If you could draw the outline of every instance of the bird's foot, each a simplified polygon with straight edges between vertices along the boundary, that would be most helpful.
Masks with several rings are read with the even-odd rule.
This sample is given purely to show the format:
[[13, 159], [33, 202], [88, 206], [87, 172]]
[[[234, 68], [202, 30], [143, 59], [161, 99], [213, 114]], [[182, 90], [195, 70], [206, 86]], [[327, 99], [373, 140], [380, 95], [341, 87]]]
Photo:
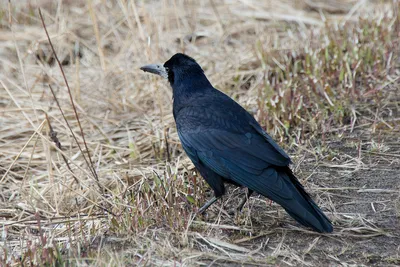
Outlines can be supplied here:
[[214, 196], [213, 198], [208, 201], [198, 210], [197, 214], [201, 214], [205, 213], [205, 212], [211, 205], [217, 201], [220, 197], [216, 197]]

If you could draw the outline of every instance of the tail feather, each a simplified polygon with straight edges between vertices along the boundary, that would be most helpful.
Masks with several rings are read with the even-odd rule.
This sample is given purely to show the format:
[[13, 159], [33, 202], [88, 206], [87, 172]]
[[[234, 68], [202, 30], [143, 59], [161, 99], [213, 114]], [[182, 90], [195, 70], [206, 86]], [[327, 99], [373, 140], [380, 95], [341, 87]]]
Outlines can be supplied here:
[[307, 212], [311, 214], [311, 216], [302, 216], [301, 210], [293, 210], [289, 208], [284, 207], [288, 214], [300, 223], [306, 226], [310, 227], [319, 232], [327, 232], [329, 233], [333, 231], [333, 227], [331, 221], [327, 217], [317, 205], [311, 198], [289, 168], [288, 167], [283, 175], [288, 175], [291, 181], [297, 190], [299, 194], [296, 198], [299, 203]]
[[264, 172], [259, 175], [255, 175], [244, 171], [239, 167], [234, 165], [228, 165], [232, 170], [232, 180], [239, 184], [243, 185], [256, 192], [268, 198], [282, 206], [288, 213], [291, 216], [300, 223], [319, 232], [327, 232], [329, 233], [333, 231], [333, 227], [330, 221], [306, 192], [301, 184], [288, 167], [270, 167], [264, 170]]
[[297, 221], [303, 225], [307, 227], [309, 227], [321, 233], [325, 233], [323, 232], [329, 233], [333, 232], [333, 227], [331, 223], [322, 212], [317, 206], [317, 212], [319, 215], [314, 214], [315, 218], [318, 218], [318, 216], [325, 217], [323, 220], [319, 219], [319, 223], [312, 222], [311, 223], [309, 219], [306, 219], [303, 217], [298, 216], [296, 213], [292, 212], [287, 209], [285, 209], [288, 214]]

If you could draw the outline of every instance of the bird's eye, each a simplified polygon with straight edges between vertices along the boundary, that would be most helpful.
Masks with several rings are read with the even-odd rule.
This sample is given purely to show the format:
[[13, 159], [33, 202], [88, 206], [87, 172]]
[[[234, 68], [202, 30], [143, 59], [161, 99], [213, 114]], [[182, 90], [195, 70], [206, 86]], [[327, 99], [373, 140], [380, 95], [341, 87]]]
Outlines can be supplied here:
[[166, 72], [168, 73], [169, 72], [169, 68], [167, 67], [165, 67]]

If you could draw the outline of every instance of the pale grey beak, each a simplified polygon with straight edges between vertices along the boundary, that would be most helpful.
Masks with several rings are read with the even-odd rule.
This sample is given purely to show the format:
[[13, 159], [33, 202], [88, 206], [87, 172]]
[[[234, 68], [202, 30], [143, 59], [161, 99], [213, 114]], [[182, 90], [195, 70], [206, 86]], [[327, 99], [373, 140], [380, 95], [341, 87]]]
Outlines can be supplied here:
[[168, 73], [165, 67], [161, 64], [150, 64], [148, 65], [142, 66], [140, 69], [146, 72], [148, 72], [159, 75], [164, 78], [168, 78]]

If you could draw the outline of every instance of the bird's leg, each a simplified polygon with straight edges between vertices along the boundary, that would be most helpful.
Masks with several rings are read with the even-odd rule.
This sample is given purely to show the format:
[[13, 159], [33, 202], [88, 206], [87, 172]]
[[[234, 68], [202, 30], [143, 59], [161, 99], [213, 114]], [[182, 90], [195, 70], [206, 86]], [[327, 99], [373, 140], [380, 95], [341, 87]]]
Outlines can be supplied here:
[[246, 194], [237, 208], [237, 211], [240, 212], [247, 201], [250, 197], [254, 191], [250, 189], [248, 189], [247, 194]]
[[198, 211], [199, 215], [200, 214], [204, 213], [207, 208], [208, 208], [220, 198], [221, 197], [218, 197], [214, 196], [214, 197], [205, 203]]

